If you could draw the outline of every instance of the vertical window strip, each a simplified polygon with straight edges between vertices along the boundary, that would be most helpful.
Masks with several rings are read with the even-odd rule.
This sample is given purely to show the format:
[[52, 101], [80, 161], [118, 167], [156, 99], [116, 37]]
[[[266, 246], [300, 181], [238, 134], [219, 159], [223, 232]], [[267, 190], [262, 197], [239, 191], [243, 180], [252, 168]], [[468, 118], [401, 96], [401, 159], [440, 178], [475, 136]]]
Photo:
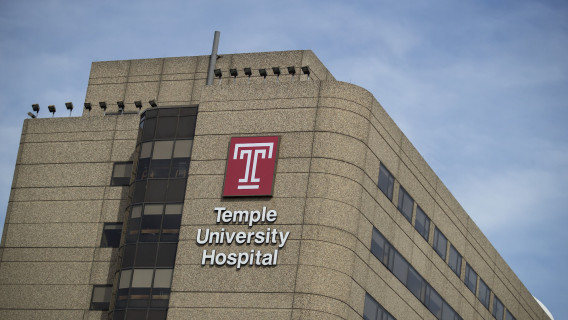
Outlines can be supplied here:
[[395, 277], [405, 285], [410, 292], [414, 295], [435, 315], [437, 319], [442, 319], [463, 320], [457, 313], [437, 292], [408, 262], [386, 239], [376, 228], [373, 228], [371, 247], [371, 251], [376, 258], [392, 272]]
[[446, 261], [447, 240], [447, 239], [436, 226], [434, 233], [434, 241], [433, 245], [435, 250], [437, 253], [442, 259], [442, 260]]
[[392, 201], [393, 196], [394, 182], [394, 177], [387, 169], [381, 162], [379, 170], [378, 185], [379, 189]]
[[412, 223], [412, 217], [414, 202], [413, 198], [410, 196], [402, 186], [400, 186], [399, 191], [398, 204], [398, 208], [399, 210], [408, 221]]

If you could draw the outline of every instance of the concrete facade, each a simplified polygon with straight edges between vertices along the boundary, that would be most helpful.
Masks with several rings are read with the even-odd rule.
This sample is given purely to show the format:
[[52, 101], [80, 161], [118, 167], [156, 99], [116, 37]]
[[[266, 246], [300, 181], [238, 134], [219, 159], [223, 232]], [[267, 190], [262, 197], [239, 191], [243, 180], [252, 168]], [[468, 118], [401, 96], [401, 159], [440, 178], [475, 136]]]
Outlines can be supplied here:
[[[123, 249], [100, 247], [104, 222], [124, 222], [123, 235], [126, 231], [132, 192], [129, 186], [110, 186], [113, 163], [134, 161], [134, 175], [139, 154], [137, 143], [140, 119], [133, 101], [142, 101], [144, 110], [149, 108], [147, 101], [155, 98], [159, 108], [199, 105], [169, 302], [167, 319], [362, 319], [366, 292], [396, 319], [437, 319], [371, 251], [373, 228], [377, 228], [392, 245], [463, 319], [493, 319], [493, 301], [497, 296], [516, 319], [549, 319], [529, 292], [374, 97], [361, 87], [337, 81], [310, 50], [223, 55], [215, 65], [224, 75], [210, 86], [204, 85], [209, 56], [101, 62], [92, 65], [86, 99], [94, 108], [77, 118], [25, 119], [0, 251], [0, 319], [106, 319], [112, 315], [113, 301], [109, 312], [90, 310], [93, 285], [112, 284], [115, 300]], [[236, 136], [280, 136], [273, 197], [222, 198], [229, 140]], [[228, 231], [262, 231], [268, 227], [291, 232], [287, 243], [280, 251], [276, 267], [243, 266], [239, 271], [232, 267], [202, 265], [202, 251], [215, 249], [219, 252], [246, 251], [273, 247], [250, 245], [196, 245], [197, 229], [219, 230], [222, 226]], [[266, 207], [278, 211], [276, 222], [253, 226], [215, 223], [215, 206], [235, 210], [257, 210]], [[433, 249], [435, 227], [441, 231], [462, 256], [461, 273], [458, 277]], [[464, 285], [466, 264], [470, 265], [491, 290], [489, 309]], [[377, 187], [381, 163], [395, 177], [392, 201]], [[414, 209], [410, 223], [397, 208], [400, 185], [412, 196]], [[430, 221], [428, 242], [414, 229], [417, 206], [423, 209]], [[127, 114], [115, 115], [117, 101], [125, 101]], [[98, 106], [99, 100], [108, 102], [107, 115]], [[283, 70], [280, 76], [273, 75], [272, 66]], [[253, 75], [248, 78], [242, 68], [252, 68]], [[296, 75], [289, 75], [287, 66], [295, 66]], [[229, 76], [229, 69], [239, 70], [236, 78]], [[306, 66], [310, 69], [309, 77], [299, 69]], [[266, 80], [257, 72], [266, 67]]]

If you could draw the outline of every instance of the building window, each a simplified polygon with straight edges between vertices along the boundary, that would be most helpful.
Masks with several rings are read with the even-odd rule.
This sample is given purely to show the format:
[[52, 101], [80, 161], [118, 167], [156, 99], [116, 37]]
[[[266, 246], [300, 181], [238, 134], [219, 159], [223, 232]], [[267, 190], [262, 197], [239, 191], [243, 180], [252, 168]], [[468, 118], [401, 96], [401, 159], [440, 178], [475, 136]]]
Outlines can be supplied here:
[[511, 314], [509, 310], [506, 310], [505, 316], [505, 320], [516, 320], [516, 318]]
[[132, 171], [132, 162], [121, 162], [119, 163], [114, 163], [113, 171], [112, 175], [111, 184], [113, 186], [128, 186], [130, 182], [130, 179]]
[[450, 248], [449, 259], [448, 263], [450, 267], [459, 278], [461, 275], [462, 257], [453, 245], [451, 245]]
[[471, 292], [475, 295], [476, 291], [477, 279], [477, 273], [473, 270], [469, 264], [466, 264], [466, 269], [465, 278], [464, 282]]
[[492, 315], [494, 316], [496, 320], [503, 320], [504, 312], [504, 306], [502, 302], [494, 295], [493, 308]]
[[434, 241], [433, 246], [435, 250], [441, 258], [445, 261], [446, 261], [447, 240], [447, 239], [440, 231], [436, 226], [434, 234]]
[[415, 225], [415, 229], [421, 234], [423, 238], [427, 241], [429, 240], [429, 236], [430, 220], [428, 217], [418, 205], [416, 211]]
[[[419, 300], [439, 319], [444, 319], [461, 320], [462, 318], [455, 311], [431, 286], [384, 237], [375, 227], [372, 236], [371, 251], [385, 266], [392, 273], [400, 280], [415, 297]], [[366, 319], [376, 319], [371, 317], [374, 313]], [[374, 308], [368, 308], [372, 311]], [[368, 309], [366, 304], [365, 309]]]
[[112, 293], [112, 285], [94, 285], [93, 288], [91, 301], [90, 310], [100, 310], [105, 311], [109, 310], [110, 301]]
[[365, 298], [364, 309], [363, 320], [397, 320], [389, 313], [373, 298], [366, 292]]
[[479, 283], [478, 294], [477, 296], [479, 301], [488, 309], [489, 309], [490, 294], [491, 292], [489, 288], [481, 278], [480, 277]]
[[410, 196], [402, 186], [401, 185], [399, 191], [398, 204], [398, 208], [400, 212], [404, 215], [406, 219], [410, 222], [412, 221], [412, 214], [414, 202], [413, 198]]
[[378, 187], [392, 202], [394, 183], [394, 178], [392, 174], [384, 167], [382, 163], [380, 165], [378, 183]]
[[118, 248], [120, 244], [121, 235], [122, 229], [122, 223], [105, 223], [103, 227], [103, 233], [100, 246], [103, 247], [107, 247]]

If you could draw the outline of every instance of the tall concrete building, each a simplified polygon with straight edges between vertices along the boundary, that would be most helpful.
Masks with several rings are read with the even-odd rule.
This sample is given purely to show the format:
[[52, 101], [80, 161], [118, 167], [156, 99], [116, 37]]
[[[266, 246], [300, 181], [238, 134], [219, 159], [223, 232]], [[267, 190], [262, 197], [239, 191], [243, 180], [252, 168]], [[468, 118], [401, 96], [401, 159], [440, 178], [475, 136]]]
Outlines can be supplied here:
[[217, 58], [214, 84], [206, 85], [209, 56], [99, 62], [92, 64], [82, 117], [25, 119], [0, 250], [0, 319], [458, 319], [548, 319], [545, 312], [374, 97], [362, 87], [337, 81], [310, 50], [224, 55]]

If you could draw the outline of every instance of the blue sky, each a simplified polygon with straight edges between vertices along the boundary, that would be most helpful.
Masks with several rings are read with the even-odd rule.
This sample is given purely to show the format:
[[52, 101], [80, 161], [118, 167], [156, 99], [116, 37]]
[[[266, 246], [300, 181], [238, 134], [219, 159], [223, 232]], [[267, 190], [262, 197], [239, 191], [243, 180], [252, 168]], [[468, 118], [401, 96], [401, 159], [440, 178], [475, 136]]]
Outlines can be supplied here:
[[0, 1], [0, 131], [2, 142], [0, 146], [0, 223], [4, 220], [23, 121], [33, 102], [42, 105], [41, 116], [47, 116], [47, 105], [56, 104], [59, 116], [65, 116], [64, 103], [71, 100], [79, 107], [84, 100], [91, 61], [200, 55], [210, 54], [213, 30], [221, 30], [220, 54], [299, 49], [312, 49], [338, 80], [354, 83], [371, 91], [533, 294], [546, 304], [556, 319], [568, 318], [566, 266], [568, 262], [568, 195], [568, 74], [568, 3], [564, 1], [349, 1], [161, 1]]

